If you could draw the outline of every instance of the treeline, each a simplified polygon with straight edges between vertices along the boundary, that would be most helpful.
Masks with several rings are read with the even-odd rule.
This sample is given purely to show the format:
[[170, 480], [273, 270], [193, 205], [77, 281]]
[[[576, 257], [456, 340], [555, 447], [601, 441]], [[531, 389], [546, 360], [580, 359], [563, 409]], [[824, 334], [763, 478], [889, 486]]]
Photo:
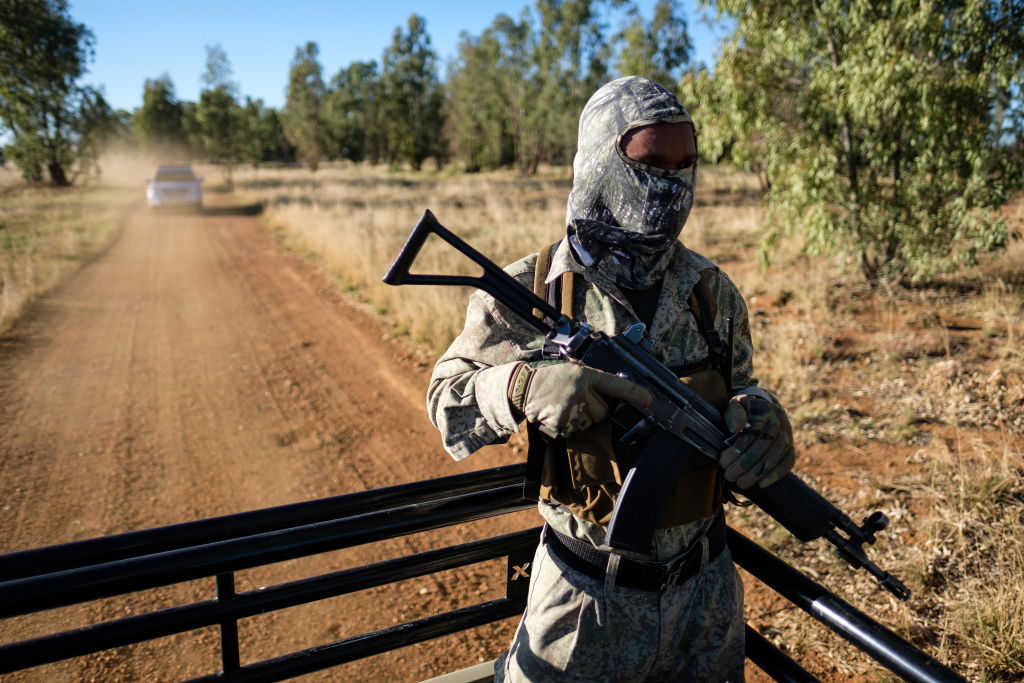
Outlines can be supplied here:
[[295, 147], [285, 134], [279, 113], [258, 99], [247, 96], [243, 100], [232, 77], [230, 61], [220, 45], [207, 46], [206, 68], [200, 79], [203, 85], [198, 102], [178, 100], [174, 86], [168, 74], [144, 82], [142, 106], [130, 114], [122, 113], [128, 134], [121, 138], [120, 143], [135, 145], [143, 150], [168, 159], [190, 160], [198, 158], [223, 165], [229, 174], [234, 166], [241, 163], [282, 162], [295, 162]]
[[[190, 152], [220, 162], [301, 161], [313, 169], [327, 159], [407, 164], [418, 170], [428, 158], [440, 165], [454, 161], [468, 171], [511, 165], [532, 174], [542, 162], [565, 163], [573, 156], [577, 114], [591, 92], [617, 73], [646, 73], [673, 86], [690, 59], [691, 43], [676, 0], [659, 0], [650, 19], [643, 18], [635, 7], [615, 0], [541, 0], [514, 19], [501, 13], [479, 36], [462, 33], [455, 55], [443, 69], [422, 17], [415, 14], [395, 30], [379, 61], [354, 61], [327, 78], [316, 43], [310, 42], [297, 48], [290, 67], [285, 106], [278, 112], [253, 99], [229, 101], [235, 95], [228, 81], [210, 80], [198, 103], [178, 102], [168, 76], [146, 81], [142, 106], [131, 119], [138, 143], [151, 148], [182, 140]], [[228, 120], [228, 107], [235, 125], [219, 131], [219, 144], [204, 132], [204, 113]], [[611, 30], [612, 21], [622, 28]]]
[[[30, 46], [48, 44], [47, 51], [70, 53], [60, 72], [35, 73], [28, 82], [12, 77], [7, 85], [37, 104], [38, 114], [28, 118], [8, 108], [2, 120], [15, 137], [7, 152], [29, 180], [40, 180], [46, 170], [55, 184], [71, 183], [63, 168], [91, 169], [99, 145], [115, 139], [158, 154], [225, 164], [300, 161], [315, 170], [322, 161], [344, 160], [408, 164], [417, 169], [429, 158], [439, 165], [454, 162], [469, 171], [513, 165], [530, 174], [543, 162], [566, 164], [574, 151], [577, 114], [591, 92], [617, 73], [643, 73], [673, 85], [689, 62], [691, 43], [677, 0], [659, 0], [650, 19], [643, 17], [633, 3], [620, 0], [538, 0], [514, 18], [501, 14], [478, 36], [462, 32], [455, 56], [445, 65], [432, 46], [425, 18], [415, 14], [395, 30], [379, 60], [355, 61], [327, 77], [315, 42], [299, 46], [291, 63], [285, 104], [279, 111], [241, 93], [231, 78], [231, 65], [221, 46], [207, 46], [207, 65], [198, 102], [180, 99], [168, 74], [145, 80], [141, 107], [132, 112], [110, 110], [97, 89], [85, 88], [72, 97], [56, 91], [52, 84], [77, 82], [92, 54], [93, 38], [87, 28], [71, 20], [65, 0], [2, 0], [4, 25], [17, 29], [2, 36], [5, 65], [46, 61]], [[54, 121], [81, 121], [84, 99], [97, 110], [84, 130], [58, 130], [53, 140]]]
[[759, 176], [769, 210], [767, 247], [784, 232], [801, 232], [808, 254], [839, 250], [856, 256], [867, 279], [919, 276], [973, 259], [979, 252], [1003, 246], [1015, 234], [997, 211], [1024, 181], [1024, 0], [934, 0], [918, 3], [878, 3], [867, 0], [718, 0], [712, 4], [734, 22], [735, 31], [723, 41], [714, 68], [690, 64], [691, 40], [677, 0], [658, 0], [648, 18], [628, 0], [536, 0], [516, 17], [500, 14], [478, 35], [462, 33], [455, 55], [443, 66], [432, 46], [425, 19], [415, 14], [395, 30], [379, 61], [355, 61], [327, 77], [315, 42], [298, 46], [291, 62], [284, 106], [278, 111], [238, 92], [227, 56], [219, 46], [209, 47], [198, 102], [179, 100], [167, 75], [145, 81], [142, 106], [134, 112], [113, 112], [96, 89], [78, 84], [94, 45], [88, 29], [70, 19], [65, 0], [0, 0], [0, 120], [12, 142], [5, 151], [28, 179], [66, 184], [94, 165], [103, 144], [117, 138], [148, 150], [219, 162], [228, 171], [239, 163], [302, 162], [315, 170], [323, 161], [344, 159], [420, 167], [428, 160], [473, 171], [509, 165], [531, 174], [543, 163], [566, 164], [573, 158], [578, 113], [593, 90], [616, 75], [641, 73], [677, 90], [695, 118], [702, 159], [730, 162]]

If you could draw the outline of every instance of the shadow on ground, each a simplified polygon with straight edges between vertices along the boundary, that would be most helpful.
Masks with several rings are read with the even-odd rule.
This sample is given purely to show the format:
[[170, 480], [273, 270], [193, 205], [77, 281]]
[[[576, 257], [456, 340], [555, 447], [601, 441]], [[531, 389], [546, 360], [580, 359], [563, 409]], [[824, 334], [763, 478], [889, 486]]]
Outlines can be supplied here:
[[265, 206], [261, 203], [252, 203], [250, 204], [231, 206], [205, 207], [201, 210], [201, 214], [205, 216], [253, 216], [262, 215]]

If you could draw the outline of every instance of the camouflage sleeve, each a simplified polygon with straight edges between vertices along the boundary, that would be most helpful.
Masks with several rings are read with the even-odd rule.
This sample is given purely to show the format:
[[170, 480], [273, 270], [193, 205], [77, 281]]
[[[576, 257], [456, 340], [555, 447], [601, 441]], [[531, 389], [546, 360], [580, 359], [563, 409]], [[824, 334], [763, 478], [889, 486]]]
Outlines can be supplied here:
[[[519, 428], [507, 401], [507, 385], [516, 361], [538, 361], [542, 356], [543, 337], [488, 294], [478, 290], [470, 297], [464, 329], [435, 364], [427, 392], [427, 408], [431, 421], [440, 430], [445, 450], [458, 461], [486, 445], [505, 442]], [[531, 288], [536, 254], [510, 265], [505, 269], [523, 285]]]
[[718, 313], [717, 318], [721, 327], [719, 331], [722, 340], [728, 341], [728, 332], [725, 321], [732, 316], [734, 331], [732, 385], [731, 389], [736, 390], [757, 385], [758, 381], [754, 375], [753, 360], [753, 351], [748, 314], [745, 301], [735, 285], [724, 272], [718, 270], [719, 277], [715, 278], [712, 285], [718, 304]]

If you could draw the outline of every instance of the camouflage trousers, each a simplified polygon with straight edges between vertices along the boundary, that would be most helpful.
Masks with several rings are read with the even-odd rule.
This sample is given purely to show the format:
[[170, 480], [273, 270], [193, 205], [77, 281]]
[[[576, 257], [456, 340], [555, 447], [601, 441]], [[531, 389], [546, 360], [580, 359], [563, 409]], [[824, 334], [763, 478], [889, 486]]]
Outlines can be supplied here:
[[604, 580], [593, 578], [566, 565], [542, 542], [535, 553], [527, 606], [510, 648], [495, 664], [495, 683], [545, 682], [572, 683], [663, 681], [740, 682], [744, 680], [744, 643], [743, 588], [727, 548], [707, 564], [704, 570], [684, 583], [659, 593], [616, 586], [606, 593]]

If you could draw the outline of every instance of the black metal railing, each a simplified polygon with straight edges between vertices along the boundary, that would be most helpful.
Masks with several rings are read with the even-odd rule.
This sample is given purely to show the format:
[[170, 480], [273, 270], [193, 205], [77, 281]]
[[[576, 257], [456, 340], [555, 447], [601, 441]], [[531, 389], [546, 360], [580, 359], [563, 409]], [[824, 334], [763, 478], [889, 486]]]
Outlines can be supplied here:
[[[421, 482], [0, 556], [0, 619], [200, 578], [215, 577], [218, 597], [0, 646], [0, 674], [205, 627], [218, 626], [221, 638], [221, 670], [196, 680], [274, 681], [300, 675], [520, 614], [525, 606], [528, 584], [523, 569], [531, 559], [541, 531], [539, 527], [241, 593], [235, 592], [235, 571], [526, 509], [534, 504], [523, 496], [525, 465], [516, 465]], [[506, 593], [504, 597], [278, 657], [241, 666], [237, 626], [239, 619], [496, 558], [506, 558]], [[918, 650], [732, 530], [729, 542], [738, 563], [901, 676], [914, 681], [949, 681], [961, 679]], [[779, 681], [807, 681], [816, 679], [748, 626], [747, 657]]]

